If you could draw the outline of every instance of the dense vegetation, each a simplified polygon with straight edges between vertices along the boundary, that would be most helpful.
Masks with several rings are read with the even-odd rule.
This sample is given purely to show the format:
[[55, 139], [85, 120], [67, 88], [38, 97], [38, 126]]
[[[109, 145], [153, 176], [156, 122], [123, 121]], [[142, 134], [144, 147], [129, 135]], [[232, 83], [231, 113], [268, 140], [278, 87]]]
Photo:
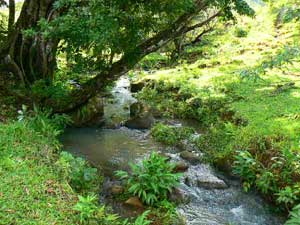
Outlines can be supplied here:
[[[279, 1], [258, 9], [255, 20], [243, 17], [239, 18], [239, 23], [229, 29], [219, 26], [210, 34], [205, 36], [200, 44], [186, 49], [183, 54], [184, 61], [174, 69], [159, 70], [153, 74], [141, 73], [138, 79], [147, 80], [150, 84], [139, 93], [139, 97], [150, 104], [165, 115], [171, 117], [192, 118], [199, 122], [205, 133], [196, 142], [200, 149], [207, 153], [207, 159], [220, 169], [238, 175], [242, 178], [245, 192], [254, 187], [258, 189], [270, 200], [285, 210], [289, 210], [300, 203], [299, 192], [299, 113], [299, 56], [299, 32], [298, 13], [295, 2]], [[153, 127], [153, 133], [158, 140], [162, 138], [164, 143], [172, 144], [176, 137], [171, 137], [170, 127]], [[299, 207], [296, 207], [292, 214], [295, 218], [288, 224], [299, 224]], [[162, 135], [156, 132], [158, 128], [168, 130], [168, 135]], [[195, 56], [202, 56], [199, 60]], [[195, 58], [192, 62], [191, 57]]]
[[[167, 0], [144, 1], [134, 0], [118, 1], [104, 0], [100, 1], [58, 0], [41, 1], [27, 0], [20, 2], [0, 0], [0, 129], [0, 224], [126, 224], [145, 225], [153, 223], [171, 224], [177, 216], [174, 204], [169, 202], [167, 196], [178, 183], [180, 175], [173, 172], [174, 165], [155, 152], [140, 165], [131, 165], [131, 172], [118, 171], [117, 175], [126, 181], [126, 191], [119, 197], [138, 196], [149, 210], [136, 219], [125, 221], [112, 213], [108, 206], [99, 205], [97, 195], [103, 178], [100, 171], [90, 166], [88, 162], [63, 151], [58, 138], [65, 127], [73, 122], [65, 113], [73, 116], [79, 110], [83, 113], [87, 103], [97, 94], [102, 95], [122, 75], [129, 72], [131, 79], [144, 82], [145, 86], [136, 96], [163, 117], [191, 119], [198, 123], [203, 134], [191, 139], [205, 154], [205, 159], [221, 170], [240, 177], [245, 191], [255, 188], [270, 202], [278, 207], [280, 211], [291, 214], [287, 224], [300, 224], [300, 158], [299, 149], [300, 127], [300, 89], [299, 0], [264, 1], [259, 4], [248, 4], [242, 0]], [[195, 130], [189, 127], [175, 128], [159, 122], [150, 131], [156, 141], [174, 146], [193, 135]]]

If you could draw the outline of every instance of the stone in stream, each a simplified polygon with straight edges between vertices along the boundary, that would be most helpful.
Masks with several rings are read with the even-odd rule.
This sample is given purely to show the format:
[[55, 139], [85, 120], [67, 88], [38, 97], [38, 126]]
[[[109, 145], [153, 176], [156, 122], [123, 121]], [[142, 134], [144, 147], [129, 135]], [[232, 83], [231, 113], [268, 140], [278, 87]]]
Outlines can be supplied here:
[[138, 208], [144, 208], [143, 204], [139, 198], [137, 197], [132, 197], [128, 199], [125, 203], [125, 204]]
[[113, 185], [110, 190], [111, 194], [114, 195], [119, 195], [123, 193], [124, 192], [124, 188], [122, 186], [118, 185]]
[[182, 151], [181, 153], [180, 151], [180, 156], [181, 158], [186, 160], [192, 164], [196, 164], [201, 162], [199, 161], [201, 161], [199, 156], [195, 153], [188, 151]]
[[125, 126], [131, 129], [149, 129], [153, 125], [155, 121], [151, 111], [150, 108], [143, 104], [143, 103], [138, 102], [133, 104], [130, 107], [130, 116], [131, 118], [127, 121], [125, 122]]
[[101, 126], [103, 123], [104, 109], [104, 105], [103, 100], [101, 95], [98, 95], [88, 101], [88, 103], [81, 108], [74, 112], [70, 114], [72, 121], [72, 125], [76, 127], [97, 126]]
[[178, 188], [173, 188], [172, 192], [169, 193], [168, 196], [169, 201], [173, 202], [177, 204], [188, 204], [190, 201], [190, 196], [182, 190]]
[[189, 166], [189, 165], [182, 161], [178, 162], [175, 164], [174, 172], [177, 173], [186, 172], [188, 170]]
[[137, 82], [135, 82], [130, 84], [130, 89], [132, 93], [136, 93], [142, 90], [146, 85], [146, 83], [141, 81]]
[[228, 188], [227, 184], [222, 180], [215, 176], [212, 169], [209, 165], [201, 164], [199, 165], [190, 167], [190, 168], [185, 178], [185, 184], [189, 186], [197, 186], [201, 188], [210, 189], [224, 189]]

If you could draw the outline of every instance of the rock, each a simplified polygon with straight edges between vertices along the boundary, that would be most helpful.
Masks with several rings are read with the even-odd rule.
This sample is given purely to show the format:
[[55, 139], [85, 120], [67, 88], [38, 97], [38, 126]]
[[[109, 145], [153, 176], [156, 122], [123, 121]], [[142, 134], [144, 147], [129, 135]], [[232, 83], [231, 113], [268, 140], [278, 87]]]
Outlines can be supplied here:
[[143, 204], [139, 198], [137, 197], [132, 197], [128, 199], [125, 203], [125, 204], [138, 208], [144, 208]]
[[[190, 143], [192, 142], [188, 140], [184, 140], [182, 141], [181, 141], [177, 144], [178, 148], [182, 150], [183, 151], [187, 151], [191, 152], [198, 151], [198, 149], [196, 145], [192, 143]], [[195, 136], [197, 135], [192, 135]]]
[[95, 126], [99, 126], [103, 125], [104, 121], [103, 119], [104, 113], [104, 105], [103, 100], [101, 96], [96, 96], [88, 101], [88, 103], [81, 108], [79, 109], [75, 112], [70, 114], [73, 123], [72, 125], [76, 127]]
[[132, 103], [134, 104], [130, 105], [130, 116], [132, 117], [136, 117], [140, 115], [144, 110], [145, 106], [140, 102], [135, 102], [137, 103]]
[[174, 172], [178, 173], [179, 172], [185, 172], [187, 171], [189, 167], [186, 163], [181, 161], [181, 162], [176, 163], [174, 170]]
[[138, 81], [130, 84], [130, 89], [132, 93], [136, 93], [140, 91], [146, 86], [146, 82], [144, 81]]
[[197, 180], [198, 186], [201, 187], [208, 189], [224, 189], [228, 188], [227, 184], [222, 180], [214, 176], [209, 176], [205, 177], [201, 177], [203, 178]]
[[196, 154], [192, 152], [188, 151], [184, 151], [180, 153], [180, 157], [183, 159], [184, 159], [193, 164], [196, 164], [200, 162], [201, 161], [199, 156]]
[[227, 184], [222, 180], [215, 176], [213, 170], [209, 165], [203, 164], [198, 164], [200, 165], [191, 166], [186, 174], [185, 178], [184, 179], [185, 184], [189, 186], [196, 186], [207, 189], [224, 189], [228, 188]]
[[141, 103], [138, 102], [133, 104], [130, 107], [130, 114], [131, 118], [127, 121], [125, 122], [125, 126], [131, 129], [149, 129], [153, 125], [155, 121], [151, 111], [150, 108], [145, 105]]
[[185, 204], [189, 203], [190, 199], [190, 197], [182, 190], [178, 188], [174, 188], [168, 195], [168, 199], [172, 202], [176, 203], [177, 204]]
[[152, 88], [150, 87], [154, 87], [155, 83], [155, 81], [150, 79], [145, 79], [141, 80], [135, 81], [130, 84], [130, 89], [132, 93], [136, 93], [140, 91], [145, 87], [147, 87], [145, 86]]
[[112, 195], [119, 195], [123, 193], [124, 192], [124, 188], [122, 186], [118, 185], [114, 185], [110, 188], [112, 189], [110, 190]]

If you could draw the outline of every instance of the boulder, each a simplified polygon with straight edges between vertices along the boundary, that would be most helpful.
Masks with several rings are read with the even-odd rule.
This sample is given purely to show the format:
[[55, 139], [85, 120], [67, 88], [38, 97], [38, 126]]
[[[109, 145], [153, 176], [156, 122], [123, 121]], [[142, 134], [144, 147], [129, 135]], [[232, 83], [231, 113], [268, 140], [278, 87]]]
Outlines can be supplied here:
[[138, 82], [134, 82], [130, 84], [130, 89], [132, 93], [136, 93], [140, 91], [146, 86], [146, 82], [144, 81], [136, 81]]
[[222, 180], [214, 176], [204, 176], [197, 180], [198, 186], [203, 188], [210, 189], [224, 189], [228, 188], [227, 184]]
[[139, 102], [135, 103], [130, 106], [130, 116], [131, 118], [127, 121], [125, 122], [125, 126], [131, 129], [149, 129], [153, 125], [155, 121], [151, 111], [150, 108], [143, 104]]
[[132, 206], [138, 208], [144, 208], [143, 204], [139, 198], [137, 197], [132, 197], [130, 198], [124, 203], [130, 206]]
[[123, 193], [124, 192], [124, 188], [122, 186], [118, 185], [113, 185], [110, 190], [111, 194], [114, 195], [119, 195]]
[[182, 151], [184, 152], [180, 152], [180, 156], [183, 160], [184, 159], [192, 164], [196, 164], [200, 162], [201, 160], [199, 156], [195, 153], [188, 151]]
[[145, 87], [147, 86], [150, 87], [154, 87], [155, 83], [155, 81], [150, 79], [142, 79], [144, 80], [139, 80], [135, 81], [130, 84], [130, 89], [132, 93], [136, 93], [140, 91]]
[[95, 126], [99, 126], [103, 125], [104, 121], [103, 119], [104, 113], [104, 104], [103, 100], [101, 96], [96, 96], [88, 101], [88, 103], [81, 108], [77, 110], [77, 111], [70, 114], [73, 123], [72, 125], [76, 127]]
[[190, 199], [190, 196], [186, 195], [188, 194], [186, 193], [182, 190], [178, 188], [174, 188], [168, 195], [168, 197], [169, 201], [173, 202], [177, 204], [185, 204], [189, 203]]
[[179, 163], [178, 161], [175, 165], [174, 171], [175, 173], [179, 173], [186, 172], [188, 170], [189, 166], [189, 164], [188, 166], [185, 162], [181, 161]]
[[213, 169], [208, 165], [204, 164], [199, 164], [194, 166], [190, 166], [189, 170], [188, 171], [185, 175], [186, 175], [184, 179], [185, 184], [189, 186], [196, 186], [201, 188], [210, 189], [224, 189], [228, 188], [227, 184], [221, 179], [217, 177], [214, 173]]

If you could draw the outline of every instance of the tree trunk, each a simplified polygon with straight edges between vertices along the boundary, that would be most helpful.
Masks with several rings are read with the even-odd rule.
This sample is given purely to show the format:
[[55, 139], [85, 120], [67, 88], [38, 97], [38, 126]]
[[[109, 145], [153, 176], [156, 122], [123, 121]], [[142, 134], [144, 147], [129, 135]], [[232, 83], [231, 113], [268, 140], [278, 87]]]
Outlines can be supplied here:
[[56, 64], [56, 53], [58, 42], [58, 40], [46, 40], [40, 34], [33, 35], [32, 37], [24, 35], [24, 31], [35, 28], [40, 20], [43, 18], [50, 21], [53, 15], [54, 15], [52, 7], [55, 0], [43, 0], [39, 1], [33, 0], [25, 0], [20, 16], [14, 25], [14, 27], [12, 21], [14, 17], [12, 14], [9, 28], [10, 30], [7, 40], [2, 49], [0, 49], [0, 69], [10, 72], [17, 76], [16, 78], [24, 85], [29, 86], [37, 80], [42, 79], [51, 82]]

